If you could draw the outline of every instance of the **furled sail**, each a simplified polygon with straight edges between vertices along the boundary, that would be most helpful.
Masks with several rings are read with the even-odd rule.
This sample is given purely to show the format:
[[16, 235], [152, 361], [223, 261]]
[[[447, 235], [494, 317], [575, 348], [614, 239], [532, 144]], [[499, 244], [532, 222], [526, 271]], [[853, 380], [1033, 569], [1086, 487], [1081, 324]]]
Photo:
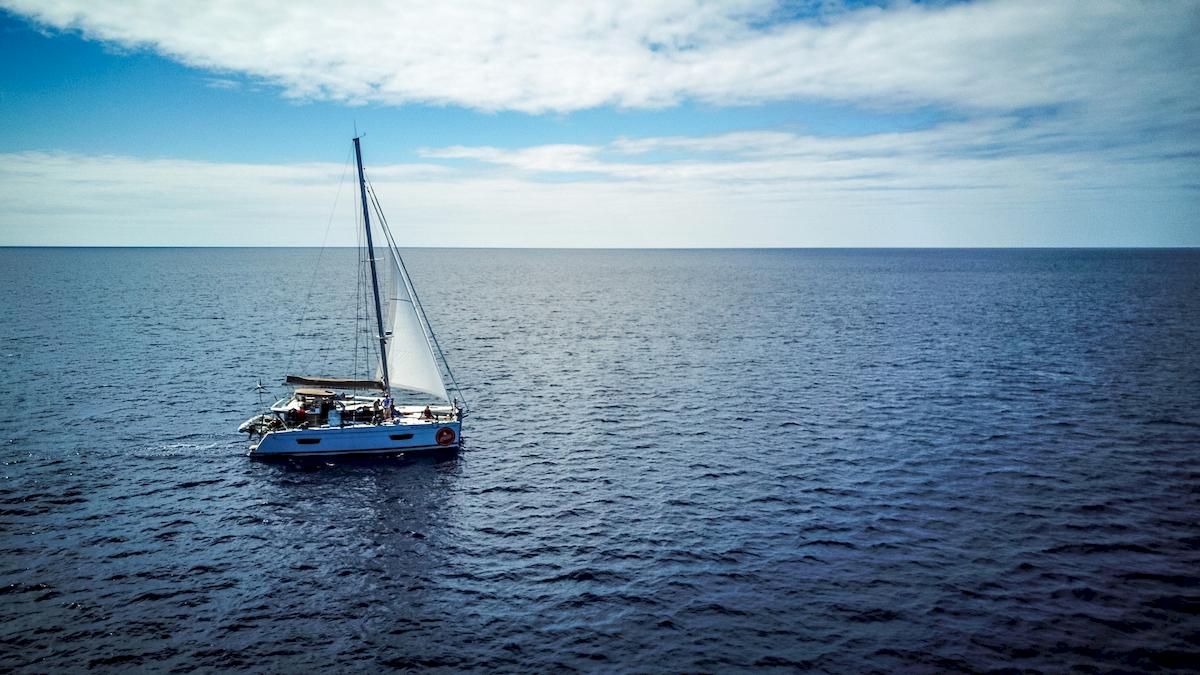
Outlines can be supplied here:
[[382, 284], [387, 291], [386, 302], [386, 315], [388, 379], [391, 389], [401, 389], [428, 395], [442, 401], [450, 401], [440, 370], [402, 273], [394, 250], [387, 245], [379, 247], [387, 252], [381, 257], [386, 274], [386, 284]]

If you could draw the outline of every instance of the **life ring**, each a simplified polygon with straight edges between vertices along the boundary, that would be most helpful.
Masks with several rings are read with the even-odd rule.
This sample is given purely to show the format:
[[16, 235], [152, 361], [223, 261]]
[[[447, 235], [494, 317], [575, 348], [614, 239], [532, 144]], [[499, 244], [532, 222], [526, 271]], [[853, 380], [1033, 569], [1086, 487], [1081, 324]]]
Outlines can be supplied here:
[[456, 435], [453, 429], [447, 427], [443, 427], [436, 432], [435, 439], [438, 444], [442, 446], [449, 446], [455, 441]]

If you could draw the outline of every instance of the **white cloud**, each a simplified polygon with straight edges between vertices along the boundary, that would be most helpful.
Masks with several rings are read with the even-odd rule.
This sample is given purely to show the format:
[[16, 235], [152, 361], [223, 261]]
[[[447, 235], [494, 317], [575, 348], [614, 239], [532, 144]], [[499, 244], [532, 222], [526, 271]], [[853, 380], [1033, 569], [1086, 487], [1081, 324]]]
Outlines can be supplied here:
[[[1063, 150], [1054, 141], [1063, 122], [1052, 117], [1038, 123], [998, 116], [925, 130], [834, 139], [781, 132], [750, 132], [703, 137], [622, 138], [603, 145], [547, 145], [516, 149], [458, 146], [423, 150], [426, 163], [368, 167], [390, 219], [405, 245], [508, 246], [719, 246], [1200, 245], [1194, 215], [1200, 206], [1199, 138], [1185, 144], [1153, 139], [1134, 144]], [[335, 194], [347, 167], [330, 164], [259, 165], [32, 152], [0, 155], [0, 244], [353, 245], [354, 180], [345, 177], [330, 238], [325, 238]]]
[[[827, 137], [770, 129], [698, 137], [616, 138], [606, 143], [426, 148], [423, 164], [376, 166], [372, 171], [384, 202], [402, 205], [407, 242], [418, 245], [720, 246], [739, 245], [1198, 245], [1194, 216], [1200, 209], [1200, 46], [1200, 0], [1054, 2], [1007, 0], [852, 9], [819, 0], [798, 5], [819, 9], [816, 17], [780, 19], [794, 5], [760, 0], [652, 0], [413, 3], [377, 0], [338, 5], [300, 0], [187, 2], [50, 0], [0, 0], [0, 4], [42, 23], [129, 48], [147, 47], [209, 72], [211, 84], [273, 82], [289, 96], [400, 105], [415, 102], [540, 113], [604, 106], [655, 108], [688, 99], [723, 105], [799, 99], [844, 101], [885, 110], [932, 106], [952, 120], [924, 130]], [[320, 244], [342, 167], [325, 164], [255, 165], [29, 152], [0, 156], [0, 243]]]
[[242, 88], [242, 83], [236, 80], [225, 78], [209, 77], [204, 79], [205, 85], [211, 88], [223, 90], [236, 90]]
[[193, 66], [254, 76], [279, 85], [291, 96], [357, 102], [450, 104], [488, 110], [569, 111], [598, 106], [662, 107], [687, 99], [730, 104], [802, 98], [843, 100], [884, 106], [928, 104], [998, 110], [1040, 106], [1085, 105], [1111, 116], [1136, 111], [1195, 116], [1199, 58], [1194, 35], [1200, 33], [1200, 4], [1193, 0], [1055, 2], [1011, 0], [927, 6], [898, 2], [884, 9], [828, 11], [814, 18], [779, 22], [783, 7], [767, 0], [620, 0], [568, 2], [540, 0], [504, 3], [480, 0], [440, 3], [369, 0], [345, 4], [295, 0], [218, 0], [164, 3], [153, 0], [96, 3], [85, 0], [3, 0], [2, 5], [51, 27], [81, 30], [90, 37], [129, 46], [147, 46]]
[[[0, 153], [0, 241], [18, 245], [321, 245], [340, 182], [342, 210], [350, 215], [352, 178], [341, 165], [324, 163], [259, 165], [51, 152]], [[444, 167], [429, 165], [382, 166], [378, 172], [384, 181], [425, 179], [445, 172]]]
[[[1010, 190], [1033, 184], [1047, 190], [1186, 190], [1200, 186], [1200, 170], [1193, 158], [1200, 155], [1200, 137], [1181, 139], [1145, 139], [1083, 148], [1076, 141], [1063, 148], [1062, 139], [1071, 132], [1064, 121], [1053, 117], [1039, 121], [997, 117], [945, 124], [926, 130], [843, 137], [824, 137], [773, 131], [741, 132], [702, 137], [666, 137], [617, 140], [604, 146], [548, 145], [508, 150], [491, 147], [426, 148], [420, 154], [429, 159], [469, 159], [515, 171], [523, 175], [574, 179], [599, 177], [687, 185], [695, 189], [809, 195], [814, 188], [825, 190]], [[671, 159], [655, 158], [654, 152], [669, 150]]]

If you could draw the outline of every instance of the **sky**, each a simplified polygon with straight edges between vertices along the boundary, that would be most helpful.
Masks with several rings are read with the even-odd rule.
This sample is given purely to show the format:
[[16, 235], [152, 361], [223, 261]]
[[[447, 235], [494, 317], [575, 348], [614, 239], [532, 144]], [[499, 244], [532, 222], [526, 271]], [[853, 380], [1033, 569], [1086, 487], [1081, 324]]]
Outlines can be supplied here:
[[350, 138], [361, 132], [366, 168], [401, 246], [657, 247], [1200, 246], [1200, 12], [1200, 0], [979, 1], [555, 0], [424, 2], [365, 0], [343, 6], [303, 0], [120, 1], [0, 0], [0, 245], [202, 246], [351, 245], [356, 241]]

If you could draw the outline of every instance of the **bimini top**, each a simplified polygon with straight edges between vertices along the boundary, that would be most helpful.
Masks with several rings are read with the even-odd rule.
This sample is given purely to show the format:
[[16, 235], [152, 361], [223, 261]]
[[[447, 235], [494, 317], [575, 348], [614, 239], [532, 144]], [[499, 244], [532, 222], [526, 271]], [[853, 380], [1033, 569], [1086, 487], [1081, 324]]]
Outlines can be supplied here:
[[322, 398], [330, 398], [336, 396], [336, 392], [334, 390], [314, 388], [299, 387], [295, 389], [295, 395]]
[[342, 378], [316, 377], [289, 375], [285, 377], [287, 384], [334, 389], [366, 389], [383, 390], [383, 382], [376, 380], [362, 380]]

